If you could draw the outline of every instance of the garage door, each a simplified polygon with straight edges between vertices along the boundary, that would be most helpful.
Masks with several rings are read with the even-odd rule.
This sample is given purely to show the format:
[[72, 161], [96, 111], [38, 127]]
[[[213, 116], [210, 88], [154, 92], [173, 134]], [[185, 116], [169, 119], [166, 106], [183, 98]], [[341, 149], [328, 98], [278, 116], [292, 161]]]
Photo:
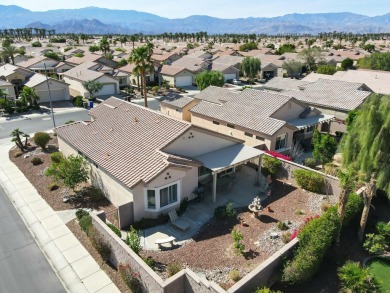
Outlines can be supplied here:
[[224, 74], [225, 80], [225, 81], [235, 79], [237, 78], [237, 75], [235, 74]]
[[179, 76], [181, 77], [176, 77], [175, 87], [176, 86], [182, 87], [185, 86], [191, 86], [192, 84], [192, 76]]
[[[52, 101], [60, 101], [68, 99], [65, 96], [65, 90], [63, 89], [51, 89], [50, 92]], [[50, 102], [48, 91], [37, 91], [37, 95], [38, 94], [40, 98], [39, 102], [41, 103]]]
[[95, 95], [98, 96], [111, 95], [116, 94], [116, 90], [115, 90], [116, 88], [115, 84], [105, 84], [102, 89], [103, 90], [101, 90]]

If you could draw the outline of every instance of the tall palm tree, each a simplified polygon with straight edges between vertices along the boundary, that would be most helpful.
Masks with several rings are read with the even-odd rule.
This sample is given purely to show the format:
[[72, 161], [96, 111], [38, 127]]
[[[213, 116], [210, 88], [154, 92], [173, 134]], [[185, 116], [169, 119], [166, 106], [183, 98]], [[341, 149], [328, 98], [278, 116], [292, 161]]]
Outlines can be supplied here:
[[363, 193], [364, 206], [360, 222], [360, 226], [358, 232], [358, 237], [360, 242], [363, 242], [364, 237], [364, 233], [367, 222], [368, 217], [372, 199], [376, 194], [376, 184], [375, 175], [373, 174], [370, 180], [370, 182], [366, 183], [366, 188], [364, 192]]
[[14, 60], [14, 55], [18, 53], [18, 49], [14, 46], [5, 46], [4, 48], [3, 46], [2, 53], [3, 57], [8, 58], [10, 58], [13, 65], [15, 65]]
[[343, 220], [345, 216], [346, 204], [347, 206], [348, 199], [352, 189], [353, 184], [352, 182], [351, 175], [351, 171], [349, 171], [342, 173], [341, 171], [339, 175], [340, 180], [340, 184], [342, 188], [341, 192], [339, 196], [338, 211], [338, 215], [340, 219], [340, 224], [339, 229], [336, 236], [336, 244], [340, 243], [340, 237]]
[[144, 101], [144, 106], [148, 108], [147, 99], [146, 76], [147, 73], [154, 73], [154, 66], [153, 62], [151, 58], [153, 51], [153, 47], [154, 47], [152, 43], [148, 43], [140, 47], [134, 49], [128, 61], [135, 64], [135, 67], [133, 71], [135, 74], [139, 74], [141, 78], [141, 82], [143, 91]]

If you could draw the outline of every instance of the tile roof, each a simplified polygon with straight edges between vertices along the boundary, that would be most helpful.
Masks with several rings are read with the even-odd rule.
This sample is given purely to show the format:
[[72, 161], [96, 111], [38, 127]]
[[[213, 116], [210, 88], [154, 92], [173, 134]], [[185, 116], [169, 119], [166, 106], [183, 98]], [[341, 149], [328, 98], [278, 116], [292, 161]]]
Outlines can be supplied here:
[[167, 53], [159, 54], [154, 54], [151, 56], [152, 60], [160, 61], [164, 61], [175, 55], [177, 55], [177, 53], [175, 52], [165, 52]]
[[202, 101], [190, 110], [193, 113], [199, 114], [222, 121], [236, 125], [262, 133], [272, 135], [287, 123], [284, 121], [269, 117], [286, 103], [291, 100], [291, 97], [279, 94], [256, 90], [248, 89], [241, 92], [228, 90], [223, 88], [210, 86], [194, 97]]
[[299, 87], [303, 85], [308, 83], [308, 82], [300, 80], [295, 79], [278, 77], [274, 77], [264, 84], [263, 87], [265, 89], [280, 90], [278, 91], [287, 90], [299, 90]]
[[371, 93], [372, 92], [364, 90], [365, 86], [365, 83], [348, 82], [335, 80], [319, 79], [316, 82], [308, 83], [300, 87], [300, 90], [291, 90], [283, 91], [282, 94], [290, 96], [312, 105], [316, 105], [344, 111], [349, 111], [358, 108]]
[[20, 66], [26, 68], [28, 68], [36, 64], [46, 60], [54, 61], [56, 60], [43, 56], [39, 56], [37, 57], [31, 58], [26, 61], [24, 61], [17, 64]]
[[214, 62], [211, 65], [211, 70], [218, 71], [222, 72], [223, 73], [226, 71], [231, 70], [239, 72], [239, 69], [236, 68], [229, 64], [226, 64]]
[[233, 65], [237, 64], [241, 64], [244, 58], [245, 57], [237, 56], [223, 55], [225, 56], [221, 56], [215, 59], [214, 58], [214, 62], [226, 64]]
[[164, 104], [173, 106], [178, 108], [182, 108], [186, 106], [191, 103], [194, 99], [190, 97], [184, 96], [179, 96], [178, 98], [172, 99], [166, 99], [161, 102], [161, 104]]
[[87, 61], [95, 61], [103, 57], [102, 55], [94, 54], [86, 54], [82, 57], [76, 57], [74, 56], [65, 60], [68, 62], [74, 64], [81, 64], [86, 62]]
[[174, 163], [168, 161], [169, 155], [160, 151], [163, 147], [174, 140], [191, 127], [190, 123], [184, 122], [143, 107], [111, 97], [90, 111], [95, 120], [88, 123], [78, 122], [56, 128], [57, 135], [73, 146], [102, 168], [108, 172], [123, 184], [131, 188], [141, 181], [148, 182], [170, 165]]
[[[46, 76], [42, 74], [38, 73], [35, 73], [34, 75], [30, 77], [24, 85], [28, 87], [32, 88], [46, 81]], [[60, 80], [58, 80], [48, 77], [49, 81], [52, 82], [64, 84], [66, 84], [66, 83]]]
[[174, 76], [183, 71], [184, 70], [189, 70], [185, 68], [180, 66], [167, 65], [163, 65], [161, 71], [159, 72], [163, 75]]
[[24, 74], [26, 76], [30, 76], [34, 74], [34, 72], [25, 68], [17, 66], [10, 64], [5, 64], [1, 66], [0, 67], [0, 76], [4, 76], [6, 77], [18, 71], [19, 72], [24, 72], [21, 74]]
[[193, 72], [197, 72], [202, 71], [202, 70], [207, 68], [208, 64], [209, 63], [200, 58], [180, 58], [172, 63], [171, 65], [173, 66], [182, 67], [187, 69]]
[[97, 63], [89, 61], [75, 67], [61, 74], [64, 76], [82, 81], [84, 81], [95, 80], [105, 75], [103, 72], [94, 71], [89, 69], [97, 65]]

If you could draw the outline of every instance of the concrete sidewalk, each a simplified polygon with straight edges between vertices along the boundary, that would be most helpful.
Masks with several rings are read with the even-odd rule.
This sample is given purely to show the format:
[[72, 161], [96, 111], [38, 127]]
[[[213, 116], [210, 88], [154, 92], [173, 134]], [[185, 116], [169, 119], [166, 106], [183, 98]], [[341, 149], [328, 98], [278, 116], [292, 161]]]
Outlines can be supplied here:
[[6, 143], [2, 139], [0, 147], [0, 183], [28, 228], [34, 238], [67, 291], [80, 293], [87, 292], [96, 292], [103, 293], [120, 292], [116, 286], [72, 233], [61, 219], [51, 207], [42, 198], [24, 175], [9, 159], [8, 153], [13, 145], [12, 143]]

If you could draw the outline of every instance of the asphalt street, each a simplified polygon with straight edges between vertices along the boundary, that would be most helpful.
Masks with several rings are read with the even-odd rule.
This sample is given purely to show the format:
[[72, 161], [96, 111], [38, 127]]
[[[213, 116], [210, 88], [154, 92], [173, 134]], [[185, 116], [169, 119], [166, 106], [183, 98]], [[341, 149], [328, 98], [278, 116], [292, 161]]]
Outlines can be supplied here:
[[[0, 139], [10, 137], [10, 133], [16, 128], [18, 128], [25, 133], [33, 133], [39, 131], [45, 131], [53, 129], [53, 123], [50, 114], [45, 113], [37, 117], [30, 118], [26, 117], [22, 117], [12, 118], [1, 123], [0, 124]], [[79, 120], [84, 120], [89, 121], [90, 117], [87, 110], [72, 112], [61, 112], [57, 114], [55, 112], [55, 118], [56, 126], [59, 126], [70, 120], [78, 121]]]
[[27, 229], [24, 223], [3, 190], [0, 186], [0, 282], [0, 292], [8, 293], [43, 292], [49, 293], [58, 292], [66, 292], [61, 283], [57, 277], [43, 254]]

